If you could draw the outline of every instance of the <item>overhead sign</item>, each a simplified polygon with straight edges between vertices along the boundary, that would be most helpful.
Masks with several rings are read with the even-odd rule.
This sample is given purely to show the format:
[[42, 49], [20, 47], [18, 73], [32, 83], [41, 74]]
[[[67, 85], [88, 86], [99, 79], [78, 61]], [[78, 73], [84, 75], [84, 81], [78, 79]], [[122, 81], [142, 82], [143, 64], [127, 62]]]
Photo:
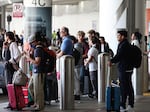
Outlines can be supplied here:
[[13, 6], [13, 17], [15, 17], [19, 18], [23, 17], [23, 4], [21, 3], [14, 3]]
[[52, 7], [52, 0], [24, 0], [24, 6], [27, 7]]

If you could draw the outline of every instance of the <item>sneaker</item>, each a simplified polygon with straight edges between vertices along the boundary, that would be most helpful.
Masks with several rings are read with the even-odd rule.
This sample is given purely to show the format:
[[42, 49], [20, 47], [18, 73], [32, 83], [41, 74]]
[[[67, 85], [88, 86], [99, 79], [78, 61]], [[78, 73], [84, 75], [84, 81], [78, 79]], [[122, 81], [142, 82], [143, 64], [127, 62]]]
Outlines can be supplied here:
[[6, 109], [10, 109], [11, 107], [11, 105], [9, 104], [5, 107], [3, 108]]
[[44, 101], [44, 104], [47, 105], [51, 105], [51, 101]]
[[5, 107], [4, 108], [4, 109], [8, 109], [12, 107], [9, 105]]
[[29, 107], [34, 104], [34, 101], [30, 101], [29, 103], [28, 101], [27, 107]]
[[93, 94], [88, 94], [89, 99], [90, 98], [94, 98]]
[[121, 106], [120, 107], [120, 112], [126, 112], [126, 109]]
[[127, 111], [130, 112], [134, 112], [134, 108], [133, 108], [129, 105], [128, 104]]

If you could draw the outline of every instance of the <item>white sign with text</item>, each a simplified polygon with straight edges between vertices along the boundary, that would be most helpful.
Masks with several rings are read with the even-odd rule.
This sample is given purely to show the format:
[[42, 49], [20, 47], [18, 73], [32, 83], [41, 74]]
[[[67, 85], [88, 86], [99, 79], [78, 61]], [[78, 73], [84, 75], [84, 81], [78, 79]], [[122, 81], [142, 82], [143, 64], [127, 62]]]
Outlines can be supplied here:
[[24, 6], [27, 7], [52, 7], [52, 0], [24, 0]]

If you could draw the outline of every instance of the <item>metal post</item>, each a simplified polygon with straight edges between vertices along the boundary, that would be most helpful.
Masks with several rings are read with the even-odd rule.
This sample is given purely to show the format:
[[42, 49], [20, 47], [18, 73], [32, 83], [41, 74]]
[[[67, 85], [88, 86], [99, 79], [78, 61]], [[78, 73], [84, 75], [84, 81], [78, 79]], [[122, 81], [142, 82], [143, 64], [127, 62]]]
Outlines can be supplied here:
[[98, 102], [104, 102], [105, 100], [105, 93], [107, 82], [108, 68], [108, 64], [107, 63], [110, 58], [110, 55], [107, 53], [102, 53], [98, 55]]
[[72, 56], [68, 55], [65, 55], [61, 57], [60, 60], [61, 64], [60, 69], [60, 80], [61, 86], [60, 90], [61, 88], [60, 101], [60, 109], [63, 110], [74, 109], [74, 94], [73, 96], [74, 88], [74, 60]]
[[8, 15], [7, 17], [8, 27], [8, 31], [10, 31], [10, 23], [12, 20], [12, 19], [11, 15]]

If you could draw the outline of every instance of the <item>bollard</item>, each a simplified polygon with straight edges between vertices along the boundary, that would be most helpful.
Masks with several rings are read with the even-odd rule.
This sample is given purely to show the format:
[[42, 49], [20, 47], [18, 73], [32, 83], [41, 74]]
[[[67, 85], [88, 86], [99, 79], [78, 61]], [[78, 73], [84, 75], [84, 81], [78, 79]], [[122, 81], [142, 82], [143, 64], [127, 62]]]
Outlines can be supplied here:
[[65, 55], [61, 57], [60, 60], [61, 65], [60, 68], [60, 80], [61, 86], [60, 90], [61, 88], [60, 92], [61, 90], [60, 97], [60, 109], [63, 110], [70, 110], [74, 109], [74, 93], [73, 95], [74, 89], [74, 58], [72, 56], [68, 55]]
[[110, 54], [106, 53], [102, 53], [98, 55], [98, 102], [101, 103], [99, 102], [104, 102], [105, 100], [105, 94], [107, 82], [107, 79], [108, 75], [107, 77], [108, 73], [108, 62], [110, 59]]

